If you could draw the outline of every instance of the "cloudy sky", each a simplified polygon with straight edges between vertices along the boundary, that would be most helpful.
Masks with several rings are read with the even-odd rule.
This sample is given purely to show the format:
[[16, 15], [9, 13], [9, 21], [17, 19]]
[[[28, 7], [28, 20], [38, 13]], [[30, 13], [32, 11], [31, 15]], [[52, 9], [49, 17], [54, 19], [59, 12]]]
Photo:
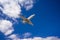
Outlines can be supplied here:
[[[0, 40], [60, 40], [60, 6], [59, 3], [60, 5], [59, 0], [0, 0]], [[31, 20], [34, 25], [32, 26], [28, 24], [23, 24], [21, 19], [20, 16], [20, 15], [24, 15], [26, 18], [30, 16], [30, 15], [34, 14], [36, 15], [31, 19]]]

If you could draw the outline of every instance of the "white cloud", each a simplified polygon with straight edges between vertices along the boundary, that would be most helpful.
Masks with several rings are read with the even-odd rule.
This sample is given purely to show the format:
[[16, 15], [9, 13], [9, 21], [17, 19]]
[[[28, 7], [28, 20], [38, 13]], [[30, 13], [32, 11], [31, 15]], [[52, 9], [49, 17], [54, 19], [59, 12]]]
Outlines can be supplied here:
[[48, 38], [44, 38], [44, 40], [60, 40], [60, 38], [56, 37], [46, 37]]
[[14, 30], [12, 27], [12, 23], [10, 21], [6, 20], [0, 20], [0, 31], [6, 35], [7, 35], [11, 34]]
[[56, 37], [48, 37], [44, 38], [40, 37], [29, 38], [21, 39], [16, 37], [18, 36], [14, 35], [12, 35], [9, 37], [13, 40], [60, 40], [60, 38]]
[[60, 38], [54, 36], [43, 38], [44, 37], [39, 37], [27, 38], [22, 39], [17, 36], [16, 34], [11, 34], [13, 35], [9, 36], [10, 39], [15, 40], [60, 40]]
[[20, 38], [17, 38], [19, 37], [15, 34], [13, 34], [8, 37], [9, 38], [13, 40], [20, 40]]
[[34, 37], [33, 40], [41, 40], [45, 38], [38, 37]]
[[[4, 8], [0, 7], [0, 8], [3, 12], [5, 14], [9, 16], [9, 17], [18, 18], [19, 18], [19, 14], [20, 16], [22, 9], [21, 11], [21, 7], [22, 6], [26, 8], [26, 10], [28, 10], [32, 8], [33, 6], [33, 0], [0, 0], [0, 3], [3, 7]], [[20, 7], [20, 5], [21, 3], [21, 5]], [[19, 3], [20, 3], [20, 4], [19, 4]]]
[[[42, 38], [42, 37], [36, 37], [36, 38], [34, 38], [33, 40], [55, 40], [56, 39], [56, 40], [60, 40], [58, 37], [46, 37], [46, 38]], [[57, 39], [56, 38], [57, 38]]]
[[60, 38], [56, 37], [48, 37], [44, 38], [40, 37], [33, 37], [35, 38], [31, 38], [21, 39], [22, 40], [60, 40]]
[[24, 33], [23, 36], [25, 38], [30, 37], [32, 34], [28, 32], [26, 33]]
[[21, 13], [21, 8], [18, 3], [14, 0], [0, 0], [0, 2], [3, 7], [2, 9], [0, 6], [0, 8], [3, 12], [5, 14], [9, 16], [9, 17], [18, 18], [20, 13]]
[[20, 39], [23, 40], [34, 40], [31, 38], [27, 38], [25, 39]]
[[21, 5], [22, 6], [26, 8], [26, 10], [30, 10], [33, 6], [33, 2], [34, 4], [33, 0], [21, 0], [23, 1], [19, 0], [19, 2]]

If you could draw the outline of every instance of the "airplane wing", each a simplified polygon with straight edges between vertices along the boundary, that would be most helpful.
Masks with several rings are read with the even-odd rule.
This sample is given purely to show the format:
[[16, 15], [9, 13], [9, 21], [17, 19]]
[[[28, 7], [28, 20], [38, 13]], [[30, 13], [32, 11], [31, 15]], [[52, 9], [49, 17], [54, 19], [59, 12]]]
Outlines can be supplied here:
[[23, 16], [20, 16], [20, 18], [25, 19], [27, 19]]
[[34, 14], [30, 16], [26, 19], [30, 19], [29, 20], [35, 16], [35, 14]]
[[32, 25], [33, 25], [33, 24], [30, 20], [28, 23]]

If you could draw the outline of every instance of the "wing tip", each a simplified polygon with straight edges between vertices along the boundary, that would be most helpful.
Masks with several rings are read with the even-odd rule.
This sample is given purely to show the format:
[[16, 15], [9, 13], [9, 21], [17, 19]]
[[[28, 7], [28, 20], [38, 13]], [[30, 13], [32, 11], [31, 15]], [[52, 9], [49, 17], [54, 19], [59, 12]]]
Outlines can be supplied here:
[[36, 15], [34, 14], [33, 14], [34, 16]]

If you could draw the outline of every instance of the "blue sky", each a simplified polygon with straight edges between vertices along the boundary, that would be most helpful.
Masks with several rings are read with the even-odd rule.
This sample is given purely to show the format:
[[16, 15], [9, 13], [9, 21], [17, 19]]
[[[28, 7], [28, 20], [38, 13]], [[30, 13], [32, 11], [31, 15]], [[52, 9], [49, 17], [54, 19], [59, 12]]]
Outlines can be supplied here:
[[[59, 3], [60, 5], [59, 0], [36, 0], [36, 2], [34, 4], [33, 8], [27, 11], [23, 8], [22, 9], [22, 14], [26, 17], [31, 16], [29, 15], [35, 14], [35, 18], [34, 16], [31, 20], [33, 22], [34, 26], [32, 26], [28, 24], [24, 24], [19, 20], [18, 19], [19, 23], [14, 25], [12, 26], [14, 26], [14, 30], [13, 34], [16, 34], [21, 35], [21, 36], [23, 39], [22, 34], [23, 34], [27, 32], [31, 33], [32, 35], [29, 37], [35, 37], [33, 36], [42, 37], [55, 36], [60, 37], [60, 7]], [[0, 39], [1, 38], [4, 38], [2, 37], [1, 36], [2, 35], [3, 36], [2, 32], [0, 35]]]
[[43, 37], [52, 36], [56, 36], [60, 37], [60, 30], [59, 32], [60, 28], [60, 24], [59, 26], [60, 22], [60, 21], [59, 17], [60, 18], [59, 14], [60, 16], [59, 12], [60, 14], [59, 7], [59, 1], [57, 0], [53, 1], [55, 0], [48, 0], [50, 1], [46, 0], [41, 0], [37, 1], [34, 5], [34, 6], [31, 10], [27, 11], [23, 9], [22, 8], [23, 12], [22, 10], [23, 15], [25, 15], [27, 17], [31, 15], [32, 12], [32, 14], [35, 13], [36, 14], [34, 18], [32, 18], [32, 23], [33, 21], [34, 26], [32, 26], [28, 24], [26, 24], [20, 23], [15, 26], [16, 31], [15, 32], [15, 33], [22, 34], [28, 32], [32, 33], [32, 36], [38, 36]]

